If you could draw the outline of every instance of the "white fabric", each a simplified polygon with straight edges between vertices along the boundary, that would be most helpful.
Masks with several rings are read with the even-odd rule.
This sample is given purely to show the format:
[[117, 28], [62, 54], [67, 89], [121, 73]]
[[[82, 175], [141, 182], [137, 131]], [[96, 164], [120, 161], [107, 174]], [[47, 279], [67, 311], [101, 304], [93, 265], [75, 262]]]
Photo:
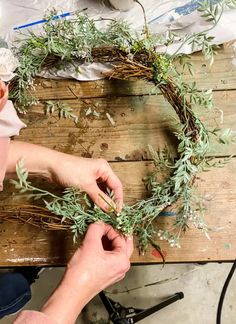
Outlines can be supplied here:
[[7, 88], [1, 80], [0, 82], [0, 88], [2, 97], [0, 99], [0, 191], [4, 190], [3, 189], [3, 184], [2, 184], [5, 174], [7, 166], [7, 161], [10, 142], [10, 137], [19, 134], [20, 129], [26, 125], [21, 122], [17, 115], [17, 114], [11, 101], [6, 101], [8, 92]]
[[0, 113], [0, 137], [9, 137], [13, 136], [18, 135], [21, 128], [22, 128], [27, 126], [23, 123], [21, 121], [18, 117], [14, 107], [11, 101], [8, 100], [6, 104]]
[[77, 70], [74, 64], [68, 64], [66, 68], [67, 69], [55, 70], [49, 70], [51, 71], [46, 70], [42, 71], [39, 75], [45, 78], [55, 78], [53, 79], [67, 78], [65, 79], [72, 78], [81, 81], [85, 81], [90, 80], [92, 74], [92, 79], [94, 80], [98, 80], [104, 77], [102, 73], [108, 72], [112, 70], [112, 68], [111, 64], [93, 63], [86, 63], [79, 66], [79, 73]]
[[6, 48], [0, 48], [0, 79], [5, 82], [7, 82], [11, 80], [15, 75], [15, 73], [13, 73], [19, 65], [19, 62], [17, 58], [13, 55], [12, 51]]
[[134, 5], [134, 0], [109, 0], [109, 1], [113, 7], [119, 10], [121, 10], [126, 11], [131, 9]]

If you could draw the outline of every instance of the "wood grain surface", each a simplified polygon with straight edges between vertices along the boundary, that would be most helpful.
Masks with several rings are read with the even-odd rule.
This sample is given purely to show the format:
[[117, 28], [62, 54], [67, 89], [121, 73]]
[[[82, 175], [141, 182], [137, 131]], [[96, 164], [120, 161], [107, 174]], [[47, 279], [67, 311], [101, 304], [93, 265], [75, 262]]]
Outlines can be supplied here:
[[[152, 168], [152, 164], [148, 150], [148, 143], [157, 148], [166, 145], [174, 152], [178, 143], [173, 133], [175, 129], [175, 115], [171, 107], [153, 87], [141, 81], [135, 82], [127, 82], [102, 80], [93, 82], [80, 82], [72, 80], [59, 80], [37, 79], [36, 94], [40, 101], [38, 105], [31, 107], [29, 113], [21, 117], [28, 127], [22, 131], [18, 139], [39, 144], [68, 153], [88, 157], [102, 157], [109, 160], [114, 170], [123, 182], [125, 195], [125, 202], [129, 204], [146, 196], [146, 190], [142, 180]], [[210, 240], [200, 231], [190, 226], [190, 230], [183, 235], [181, 249], [172, 248], [164, 242], [157, 242], [162, 246], [167, 262], [229, 261], [236, 259], [236, 157], [229, 162], [224, 169], [214, 169], [199, 176], [197, 185], [206, 207], [205, 219], [210, 228]], [[1, 242], [0, 247], [0, 266], [41, 265], [64, 265], [75, 249], [70, 233], [63, 231], [46, 231], [27, 224], [23, 225], [3, 221], [0, 225]], [[203, 59], [201, 54], [192, 55], [196, 68], [194, 77], [185, 74], [186, 81], [191, 82], [195, 79], [202, 90], [212, 88], [216, 107], [216, 111], [207, 111], [196, 109], [206, 124], [213, 128], [223, 124], [225, 128], [231, 128], [236, 130], [236, 67], [232, 62], [235, 53], [229, 48], [222, 49], [216, 58], [215, 64], [210, 68]], [[77, 126], [72, 120], [60, 119], [57, 114], [46, 116], [44, 112], [44, 103], [48, 100], [59, 100], [71, 106], [75, 114], [79, 116], [79, 122]], [[28, 203], [23, 195], [19, 195], [10, 184], [6, 182], [4, 189], [0, 194], [0, 215], [4, 215], [5, 211], [15, 206], [20, 206]], [[140, 255], [137, 248], [132, 257], [132, 263], [144, 263], [161, 262], [160, 255], [150, 246], [145, 255]], [[236, 145], [220, 145], [212, 138], [212, 148], [210, 155], [214, 158], [232, 155], [236, 155]], [[160, 217], [160, 221], [163, 226], [169, 226], [173, 221], [173, 217]], [[89, 109], [96, 112], [99, 116], [86, 115]], [[115, 122], [115, 127], [111, 124], [107, 117], [107, 112]], [[50, 190], [59, 190], [51, 186]], [[42, 186], [49, 186], [42, 182]]]

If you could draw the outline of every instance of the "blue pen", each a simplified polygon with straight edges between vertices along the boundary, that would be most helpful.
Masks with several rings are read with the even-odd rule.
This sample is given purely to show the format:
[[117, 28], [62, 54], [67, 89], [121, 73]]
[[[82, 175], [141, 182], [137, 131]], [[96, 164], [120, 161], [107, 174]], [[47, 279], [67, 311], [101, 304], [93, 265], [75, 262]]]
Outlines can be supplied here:
[[[44, 19], [42, 20], [41, 20], [30, 23], [16, 27], [13, 28], [13, 30], [17, 30], [33, 26], [39, 24], [41, 24], [47, 22], [47, 21], [48, 20]], [[66, 17], [71, 15], [71, 13], [69, 12], [67, 12], [62, 14], [54, 16], [53, 17], [52, 19], [58, 19]]]

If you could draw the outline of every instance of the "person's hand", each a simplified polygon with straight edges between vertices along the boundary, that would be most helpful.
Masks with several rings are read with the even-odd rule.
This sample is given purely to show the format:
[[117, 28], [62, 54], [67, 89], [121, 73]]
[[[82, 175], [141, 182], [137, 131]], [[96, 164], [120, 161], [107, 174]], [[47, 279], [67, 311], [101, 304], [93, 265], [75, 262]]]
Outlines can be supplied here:
[[133, 241], [132, 237], [126, 238], [115, 231], [112, 227], [101, 222], [98, 222], [90, 225], [82, 245], [75, 253], [67, 265], [67, 271], [70, 278], [74, 283], [84, 281], [86, 284], [87, 290], [90, 294], [95, 295], [107, 287], [123, 278], [130, 267], [130, 262], [129, 260], [133, 251]]
[[109, 205], [114, 206], [114, 202], [101, 190], [107, 187], [113, 191], [116, 205], [116, 209], [118, 212], [121, 210], [123, 202], [123, 191], [121, 182], [117, 176], [115, 175], [107, 161], [103, 159], [95, 159], [76, 157], [75, 156], [57, 152], [56, 157], [51, 163], [52, 175], [52, 179], [64, 187], [76, 187], [87, 193], [97, 206], [106, 211], [110, 209]]
[[79, 248], [72, 257], [67, 266], [67, 269], [61, 283], [43, 307], [41, 311], [59, 324], [74, 324], [79, 314], [85, 305], [96, 295], [102, 290], [108, 286], [122, 279], [131, 266], [129, 260], [133, 250], [133, 240], [119, 235], [112, 227], [101, 222], [97, 223], [90, 225], [84, 240], [82, 247]]
[[[98, 206], [107, 212], [111, 206], [116, 207], [116, 211], [120, 212], [123, 202], [123, 190], [122, 185], [119, 179], [114, 173], [106, 160], [100, 159], [83, 158], [63, 153], [40, 146], [28, 143], [16, 141], [11, 141], [10, 148], [8, 153], [7, 172], [7, 176], [10, 177], [15, 174], [15, 166], [20, 159], [23, 159], [25, 167], [28, 171], [30, 176], [38, 176], [46, 178], [49, 181], [53, 181], [58, 183], [64, 187], [74, 187], [86, 192], [94, 202]], [[115, 206], [113, 201], [101, 189], [106, 189], [107, 187], [114, 192]]]

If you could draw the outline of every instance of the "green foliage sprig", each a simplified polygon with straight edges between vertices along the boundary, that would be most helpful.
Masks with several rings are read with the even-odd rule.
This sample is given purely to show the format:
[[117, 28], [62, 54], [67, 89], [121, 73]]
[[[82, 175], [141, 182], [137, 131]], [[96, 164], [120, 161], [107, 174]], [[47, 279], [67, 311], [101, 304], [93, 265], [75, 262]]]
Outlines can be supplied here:
[[45, 104], [45, 111], [46, 115], [52, 115], [53, 113], [57, 113], [59, 117], [60, 118], [64, 118], [73, 120], [75, 123], [76, 125], [79, 121], [79, 117], [73, 113], [73, 109], [68, 105], [67, 104], [60, 101], [46, 101]]

